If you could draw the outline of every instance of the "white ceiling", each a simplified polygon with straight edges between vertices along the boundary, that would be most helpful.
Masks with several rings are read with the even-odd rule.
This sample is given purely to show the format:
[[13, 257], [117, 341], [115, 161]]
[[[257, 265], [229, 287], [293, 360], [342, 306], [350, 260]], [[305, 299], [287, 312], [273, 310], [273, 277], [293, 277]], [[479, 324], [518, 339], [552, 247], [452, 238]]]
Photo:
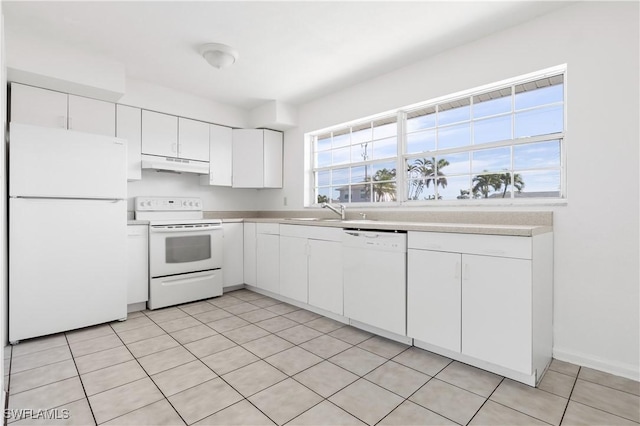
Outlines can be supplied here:
[[[19, 36], [39, 37], [103, 55], [124, 64], [129, 77], [192, 93], [226, 104], [251, 109], [269, 100], [300, 104], [423, 59], [447, 49], [526, 21], [568, 4], [564, 2], [530, 1], [484, 1], [462, 2], [453, 1], [373, 2], [351, 1], [315, 2], [230, 1], [58, 2], [2, 1], [7, 30]], [[240, 53], [239, 61], [230, 68], [218, 70], [208, 65], [198, 52], [199, 45], [208, 42], [218, 42], [234, 46]]]

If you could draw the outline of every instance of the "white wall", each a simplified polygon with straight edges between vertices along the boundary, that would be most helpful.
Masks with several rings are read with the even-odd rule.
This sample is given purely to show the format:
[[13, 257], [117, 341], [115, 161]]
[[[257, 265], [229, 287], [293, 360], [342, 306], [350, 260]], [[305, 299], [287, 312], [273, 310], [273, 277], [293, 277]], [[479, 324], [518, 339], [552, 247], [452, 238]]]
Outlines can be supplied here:
[[[299, 127], [285, 132], [284, 189], [260, 193], [262, 209], [283, 209], [283, 197], [287, 197], [289, 209], [303, 209], [303, 133], [321, 128], [565, 63], [568, 67], [567, 80], [567, 117], [566, 140], [568, 164], [568, 205], [536, 208], [554, 210], [555, 249], [554, 356], [559, 359], [570, 361], [638, 379], [640, 354], [639, 275], [639, 196], [638, 192], [639, 134], [639, 6], [637, 2], [586, 2], [568, 6], [524, 24], [441, 54], [302, 106], [299, 110]], [[532, 210], [514, 207], [510, 210]]]
[[129, 182], [127, 191], [128, 197], [128, 211], [134, 211], [133, 198], [137, 196], [165, 196], [198, 197], [202, 198], [204, 211], [247, 211], [258, 210], [259, 204], [258, 189], [235, 189], [224, 187], [203, 186], [199, 185], [199, 175], [190, 173], [176, 174], [143, 169], [141, 181]]

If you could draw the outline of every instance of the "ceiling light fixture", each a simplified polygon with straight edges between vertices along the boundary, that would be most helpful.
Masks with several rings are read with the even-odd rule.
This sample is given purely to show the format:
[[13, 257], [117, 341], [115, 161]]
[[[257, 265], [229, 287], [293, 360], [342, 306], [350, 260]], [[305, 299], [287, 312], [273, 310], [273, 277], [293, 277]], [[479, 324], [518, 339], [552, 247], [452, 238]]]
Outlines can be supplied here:
[[234, 64], [237, 60], [239, 55], [237, 51], [231, 47], [220, 43], [208, 43], [201, 46], [200, 51], [201, 54], [210, 65], [218, 69], [222, 69]]

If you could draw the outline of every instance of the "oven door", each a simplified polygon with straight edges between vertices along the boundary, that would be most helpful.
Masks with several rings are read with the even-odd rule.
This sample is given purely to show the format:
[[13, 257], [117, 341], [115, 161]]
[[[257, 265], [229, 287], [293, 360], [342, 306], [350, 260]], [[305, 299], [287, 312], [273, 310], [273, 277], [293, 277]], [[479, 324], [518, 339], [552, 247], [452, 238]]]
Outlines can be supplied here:
[[223, 233], [220, 225], [204, 225], [192, 226], [150, 226], [150, 245], [149, 249], [150, 259], [150, 273], [152, 278], [217, 269], [222, 267], [223, 253], [222, 249]]

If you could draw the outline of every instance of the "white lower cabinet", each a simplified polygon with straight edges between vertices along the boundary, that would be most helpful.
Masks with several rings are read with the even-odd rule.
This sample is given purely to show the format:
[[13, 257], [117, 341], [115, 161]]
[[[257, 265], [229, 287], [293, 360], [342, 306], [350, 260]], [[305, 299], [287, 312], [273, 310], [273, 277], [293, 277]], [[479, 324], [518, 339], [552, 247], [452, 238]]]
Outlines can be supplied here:
[[463, 254], [462, 259], [463, 280], [462, 285], [462, 353], [498, 365], [527, 374], [532, 374], [532, 301], [531, 260], [472, 255]]
[[223, 243], [223, 288], [244, 284], [244, 265], [243, 261], [244, 253], [244, 240], [243, 223], [223, 223], [222, 225], [224, 238]]
[[243, 273], [244, 283], [248, 285], [255, 286], [257, 285], [257, 265], [256, 258], [257, 252], [256, 229], [256, 223], [244, 223], [243, 226], [244, 233], [243, 238], [243, 250], [244, 254], [243, 259]]
[[280, 282], [280, 295], [305, 303], [308, 303], [308, 240], [305, 238], [293, 237], [282, 235], [280, 237], [280, 262], [279, 266]]
[[127, 302], [128, 305], [145, 302], [148, 300], [149, 290], [149, 274], [148, 225], [127, 225]]
[[552, 350], [552, 233], [526, 237], [409, 232], [407, 299], [407, 334], [419, 346], [454, 357], [458, 354], [461, 360], [534, 386], [551, 360]]
[[456, 352], [461, 352], [461, 254], [423, 250], [409, 249], [407, 261], [408, 284], [407, 289], [407, 336]]
[[278, 234], [279, 224], [275, 223], [258, 223], [256, 227], [256, 271], [257, 275], [256, 282], [257, 287], [272, 292], [276, 294], [280, 294], [279, 253], [279, 241], [280, 237]]
[[308, 303], [313, 306], [341, 315], [343, 315], [343, 300], [342, 247], [341, 241], [327, 240], [308, 239], [309, 249], [308, 274]]
[[289, 225], [280, 225], [280, 294], [284, 296], [339, 315], [343, 315], [342, 245], [340, 241], [342, 229], [329, 227]]

